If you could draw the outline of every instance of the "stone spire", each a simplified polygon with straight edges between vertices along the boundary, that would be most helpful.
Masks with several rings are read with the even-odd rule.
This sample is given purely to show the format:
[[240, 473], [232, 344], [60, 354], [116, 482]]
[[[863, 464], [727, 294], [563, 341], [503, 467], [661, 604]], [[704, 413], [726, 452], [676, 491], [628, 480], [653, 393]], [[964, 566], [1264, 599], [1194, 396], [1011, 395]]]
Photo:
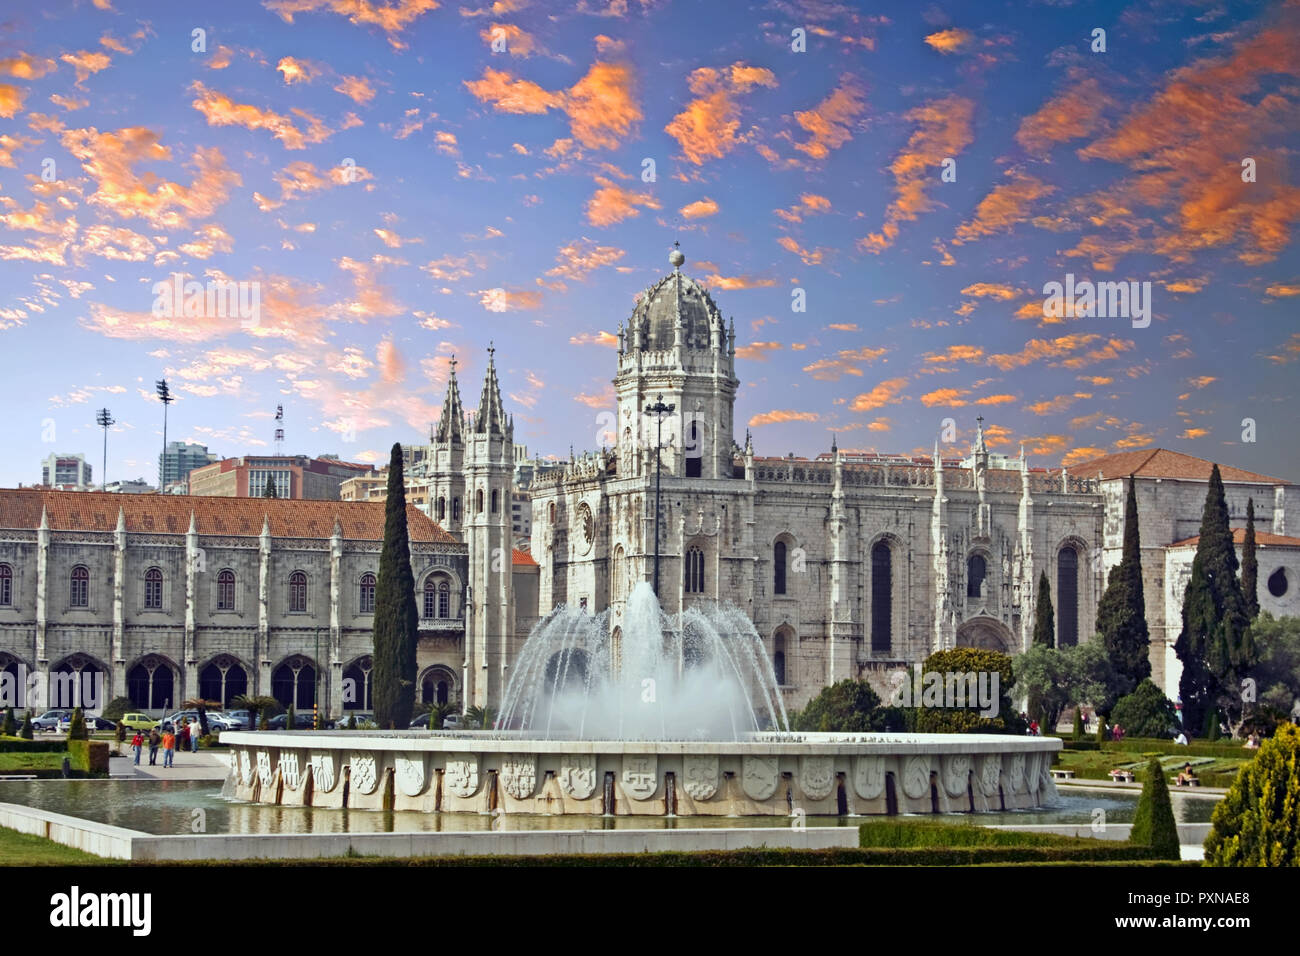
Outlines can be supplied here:
[[510, 429], [504, 413], [500, 390], [495, 368], [494, 359], [495, 348], [491, 343], [488, 350], [489, 357], [479, 404], [474, 421], [474, 430], [478, 433], [485, 434], [489, 433], [506, 434]]
[[456, 360], [453, 354], [449, 362], [450, 368], [446, 397], [433, 439], [438, 442], [462, 442], [462, 424], [464, 415], [455, 371]]

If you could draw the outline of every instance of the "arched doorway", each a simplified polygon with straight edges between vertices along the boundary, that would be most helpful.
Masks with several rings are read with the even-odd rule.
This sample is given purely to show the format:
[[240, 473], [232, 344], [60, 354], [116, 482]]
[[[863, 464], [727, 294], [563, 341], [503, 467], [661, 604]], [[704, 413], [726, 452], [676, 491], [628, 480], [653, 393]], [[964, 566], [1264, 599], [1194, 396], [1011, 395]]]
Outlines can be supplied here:
[[1009, 628], [994, 618], [980, 617], [965, 622], [959, 626], [956, 636], [956, 646], [997, 651], [1006, 654], [1012, 653], [1014, 648], [1013, 636]]
[[343, 682], [343, 711], [369, 711], [373, 709], [371, 675], [373, 667], [373, 659], [369, 654], [355, 659], [344, 667], [342, 674]]
[[101, 662], [87, 654], [77, 653], [67, 656], [50, 670], [48, 698], [45, 705], [49, 708], [70, 709], [80, 706], [86, 711], [98, 712], [110, 701], [110, 687], [108, 670]]
[[272, 672], [271, 683], [272, 695], [286, 708], [292, 706], [299, 712], [310, 710], [314, 707], [316, 686], [316, 668], [313, 661], [303, 655], [294, 655], [281, 662]]
[[451, 669], [442, 665], [437, 665], [427, 669], [421, 677], [421, 703], [432, 705], [454, 705], [458, 703], [459, 695], [457, 691], [455, 675]]
[[134, 709], [149, 711], [172, 709], [179, 705], [176, 689], [178, 684], [176, 667], [168, 658], [157, 654], [149, 654], [139, 659], [127, 672], [127, 695]]
[[199, 670], [199, 695], [206, 700], [218, 700], [223, 707], [230, 707], [235, 699], [248, 693], [248, 671], [245, 665], [232, 655], [224, 654], [216, 656]]

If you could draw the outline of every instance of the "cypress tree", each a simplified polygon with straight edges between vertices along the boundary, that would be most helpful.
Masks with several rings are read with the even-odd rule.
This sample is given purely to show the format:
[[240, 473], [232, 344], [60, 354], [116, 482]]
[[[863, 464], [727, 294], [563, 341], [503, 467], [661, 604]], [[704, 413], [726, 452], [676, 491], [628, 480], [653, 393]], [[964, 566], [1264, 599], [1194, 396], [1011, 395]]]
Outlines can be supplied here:
[[395, 443], [392, 449], [388, 477], [384, 537], [376, 589], [373, 641], [374, 646], [372, 680], [375, 720], [380, 728], [407, 728], [414, 708], [418, 619], [410, 558], [401, 445]]
[[1212, 710], [1221, 704], [1239, 702], [1240, 678], [1256, 663], [1257, 655], [1250, 629], [1250, 619], [1237, 575], [1238, 565], [1232, 538], [1223, 484], [1217, 463], [1210, 476], [1197, 550], [1183, 600], [1182, 628], [1174, 648], [1183, 666], [1179, 690], [1183, 705], [1183, 724], [1185, 731], [1201, 728]]
[[23, 739], [30, 740], [34, 739], [34, 730], [32, 720], [31, 712], [27, 711], [25, 715], [23, 724], [18, 735]]
[[0, 728], [0, 735], [13, 737], [17, 732], [17, 727], [13, 707], [6, 708], [3, 724]]
[[277, 498], [275, 483], [273, 479], [269, 476], [268, 476], [264, 486], [263, 498]]
[[1149, 654], [1150, 639], [1146, 618], [1141, 563], [1138, 517], [1134, 477], [1130, 475], [1127, 493], [1122, 557], [1120, 562], [1110, 573], [1106, 590], [1098, 605], [1097, 627], [1113, 665], [1117, 680], [1111, 695], [1116, 700], [1129, 694], [1151, 673]]
[[1257, 591], [1258, 563], [1256, 553], [1256, 536], [1254, 526], [1254, 518], [1253, 496], [1248, 501], [1246, 518], [1247, 522], [1241, 564], [1241, 587], [1249, 616], [1252, 621], [1258, 616], [1260, 610]]
[[1162, 766], [1157, 758], [1152, 757], [1148, 765], [1146, 777], [1130, 833], [1130, 843], [1151, 845], [1159, 852], [1160, 858], [1175, 860], [1180, 858], [1179, 842], [1176, 822], [1172, 809], [1170, 794]]
[[1042, 644], [1050, 648], [1055, 646], [1055, 636], [1054, 611], [1050, 591], [1050, 586], [1045, 570], [1040, 572], [1040, 578], [1038, 584], [1038, 594], [1035, 612], [1035, 621], [1032, 640], [1034, 644]]

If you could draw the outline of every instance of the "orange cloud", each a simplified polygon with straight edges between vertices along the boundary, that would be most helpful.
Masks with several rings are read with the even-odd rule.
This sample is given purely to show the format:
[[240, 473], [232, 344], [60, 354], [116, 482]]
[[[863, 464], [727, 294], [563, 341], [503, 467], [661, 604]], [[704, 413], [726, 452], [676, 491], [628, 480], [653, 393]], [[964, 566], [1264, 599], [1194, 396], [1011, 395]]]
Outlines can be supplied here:
[[1076, 393], [1072, 394], [1063, 394], [1052, 399], [1042, 401], [1026, 406], [1026, 410], [1035, 415], [1042, 416], [1061, 412], [1079, 400], [1092, 398], [1092, 393]]
[[0, 76], [8, 76], [24, 80], [32, 80], [41, 78], [57, 68], [56, 62], [52, 59], [32, 56], [25, 53], [21, 53], [14, 57], [0, 58]]
[[856, 396], [849, 405], [852, 411], [871, 411], [882, 407], [887, 404], [898, 404], [901, 400], [899, 394], [908, 382], [903, 378], [894, 378], [882, 382], [870, 391]]
[[569, 243], [559, 249], [556, 256], [557, 266], [547, 271], [548, 276], [584, 281], [591, 272], [599, 268], [612, 265], [622, 259], [626, 250], [613, 246], [603, 246], [584, 239]]
[[823, 196], [805, 193], [800, 195], [800, 202], [789, 209], [778, 209], [774, 210], [777, 216], [788, 222], [801, 222], [805, 215], [828, 212], [831, 208], [831, 203], [829, 199]]
[[825, 159], [833, 149], [839, 148], [852, 137], [852, 126], [865, 110], [864, 94], [853, 78], [846, 75], [841, 78], [840, 85], [824, 100], [809, 111], [794, 111], [794, 120], [810, 137], [803, 142], [794, 142], [794, 148], [815, 160]]
[[1035, 113], [1023, 118], [1016, 134], [1016, 140], [1027, 152], [1037, 156], [1046, 155], [1054, 145], [1090, 135], [1097, 129], [1105, 112], [1114, 106], [1114, 101], [1103, 92], [1096, 78], [1088, 76], [1078, 68], [1072, 68], [1067, 74], [1068, 89], [1047, 101]]
[[1074, 354], [1103, 340], [1098, 334], [1073, 334], [1051, 339], [1030, 339], [1020, 352], [990, 355], [988, 362], [1003, 371], [1026, 366], [1042, 360], [1058, 360], [1066, 367], [1077, 367], [1080, 359], [1096, 361], [1114, 356], [1133, 347], [1133, 343], [1120, 340], [1112, 340], [1101, 348], [1091, 351], [1080, 357]]
[[320, 67], [310, 61], [300, 60], [292, 56], [285, 56], [280, 59], [275, 69], [281, 73], [286, 86], [296, 83], [310, 83], [319, 76], [321, 71]]
[[383, 3], [374, 3], [369, 0], [264, 0], [265, 7], [280, 16], [286, 22], [293, 23], [295, 15], [301, 13], [328, 12], [347, 17], [353, 25], [375, 26], [389, 34], [389, 42], [399, 48], [403, 46], [393, 35], [400, 33], [422, 14], [439, 8], [439, 0], [389, 0]]
[[972, 40], [973, 36], [969, 31], [958, 28], [950, 28], [925, 36], [924, 41], [933, 48], [944, 54], [954, 53], [958, 51]]
[[754, 415], [748, 422], [749, 427], [755, 427], [772, 424], [796, 421], [816, 422], [821, 420], [821, 416], [814, 412], [802, 412], [790, 410], [775, 410], [768, 412]]
[[303, 110], [294, 107], [290, 112], [305, 122], [306, 130], [300, 130], [289, 117], [249, 104], [237, 104], [230, 97], [205, 87], [202, 82], [196, 81], [190, 87], [197, 97], [191, 102], [195, 109], [202, 113], [210, 126], [236, 125], [252, 130], [266, 129], [289, 150], [297, 150], [326, 140], [333, 133], [320, 120]]
[[660, 204], [650, 192], [638, 192], [624, 188], [603, 177], [597, 177], [597, 183], [601, 186], [587, 202], [585, 212], [589, 223], [598, 226], [607, 226], [639, 215], [638, 205], [653, 209], [661, 208]]
[[943, 388], [922, 395], [920, 401], [927, 407], [941, 406], [952, 407], [962, 407], [968, 404], [963, 397], [969, 395], [969, 389], [949, 388]]
[[974, 404], [993, 406], [1012, 403], [1017, 399], [1014, 395], [1004, 393], [985, 396], [974, 400]]
[[779, 342], [755, 342], [749, 345], [736, 348], [736, 356], [749, 360], [766, 361], [767, 353], [783, 348]]
[[13, 118], [22, 107], [27, 94], [26, 90], [13, 85], [0, 83], [0, 117], [7, 118]]
[[836, 381], [844, 375], [863, 376], [862, 365], [871, 363], [888, 352], [888, 348], [874, 348], [865, 346], [858, 349], [840, 350], [835, 358], [827, 358], [818, 360], [809, 365], [803, 367], [803, 371], [807, 372], [815, 379], [826, 381]]
[[726, 155], [747, 138], [739, 135], [741, 109], [736, 97], [758, 86], [773, 88], [777, 85], [775, 74], [764, 68], [754, 67], [738, 62], [723, 70], [706, 67], [695, 69], [689, 78], [688, 85], [695, 98], [667, 124], [664, 130], [676, 139], [684, 157], [697, 166]]
[[368, 78], [359, 76], [345, 75], [333, 89], [351, 99], [355, 102], [362, 105], [368, 104], [375, 97], [376, 92]]
[[678, 213], [688, 220], [708, 217], [716, 214], [719, 208], [718, 203], [706, 197], [681, 207]]
[[484, 43], [496, 52], [495, 46], [504, 46], [504, 52], [514, 56], [528, 57], [538, 50], [537, 44], [533, 36], [514, 24], [493, 23], [480, 31], [480, 36]]
[[878, 254], [893, 245], [899, 233], [899, 223], [916, 220], [920, 213], [930, 210], [934, 205], [928, 194], [929, 188], [938, 180], [937, 171], [943, 160], [957, 156], [972, 140], [973, 101], [959, 96], [950, 96], [913, 109], [906, 117], [917, 126], [904, 149], [891, 163], [890, 169], [895, 181], [895, 198], [887, 207], [881, 232], [870, 234], [858, 242], [864, 251]]
[[1032, 202], [1053, 192], [1055, 188], [1030, 175], [1014, 172], [1009, 182], [994, 187], [977, 206], [974, 219], [958, 227], [953, 243], [957, 244], [1007, 231], [1026, 219], [1029, 206]]
[[605, 331], [601, 331], [594, 334], [590, 333], [584, 333], [570, 337], [569, 342], [574, 345], [598, 345], [608, 347], [617, 347], [618, 343], [618, 337]]
[[927, 353], [925, 359], [926, 363], [946, 363], [958, 361], [976, 362], [984, 358], [985, 352], [982, 347], [961, 344], [951, 346], [943, 352], [937, 353]]
[[1000, 301], [1007, 301], [1016, 297], [1019, 293], [1012, 287], [1004, 284], [980, 282], [967, 286], [962, 290], [962, 294], [971, 296], [993, 298]]
[[76, 53], [63, 54], [59, 59], [73, 66], [76, 78], [75, 85], [80, 88], [88, 77], [107, 68], [111, 63], [111, 59], [107, 54], [100, 52], [92, 52], [83, 50]]

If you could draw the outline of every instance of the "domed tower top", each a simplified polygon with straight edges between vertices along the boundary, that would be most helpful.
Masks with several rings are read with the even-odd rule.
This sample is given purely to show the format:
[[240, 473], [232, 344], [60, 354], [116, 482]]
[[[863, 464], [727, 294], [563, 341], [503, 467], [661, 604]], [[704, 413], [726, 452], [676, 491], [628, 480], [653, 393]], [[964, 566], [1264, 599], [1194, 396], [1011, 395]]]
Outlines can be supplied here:
[[674, 271], [658, 281], [641, 296], [627, 323], [633, 342], [640, 341], [640, 347], [650, 351], [671, 349], [679, 345], [685, 349], [706, 350], [725, 340], [725, 324], [722, 314], [704, 286], [679, 271], [686, 258], [679, 248], [675, 248], [668, 257]]

